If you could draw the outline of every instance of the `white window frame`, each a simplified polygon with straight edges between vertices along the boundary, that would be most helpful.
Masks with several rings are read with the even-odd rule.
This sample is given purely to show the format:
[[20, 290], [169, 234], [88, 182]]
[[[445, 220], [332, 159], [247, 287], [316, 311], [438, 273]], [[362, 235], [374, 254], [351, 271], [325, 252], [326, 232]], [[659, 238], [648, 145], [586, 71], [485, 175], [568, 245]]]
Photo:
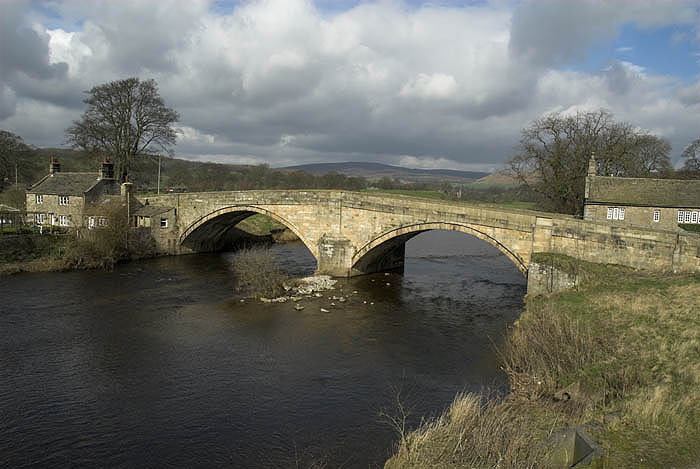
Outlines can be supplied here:
[[166, 218], [160, 218], [160, 228], [164, 229], [168, 228], [168, 219]]
[[622, 206], [619, 210], [619, 220], [624, 220], [625, 218], [625, 208], [623, 207]]
[[46, 214], [42, 213], [39, 213], [35, 214], [35, 221], [37, 225], [43, 225], [46, 221]]
[[59, 215], [58, 220], [59, 218], [59, 225], [62, 226], [68, 226], [70, 225], [69, 218], [67, 215]]
[[696, 224], [698, 223], [698, 213], [697, 211], [693, 211], [691, 215], [691, 223]]
[[88, 227], [89, 229], [93, 229], [95, 226], [95, 217], [93, 216], [89, 216], [88, 219]]
[[684, 211], [682, 210], [678, 210], [678, 215], [677, 219], [678, 223], [683, 223], [684, 219]]
[[685, 214], [684, 223], [689, 224], [691, 220], [691, 215], [693, 214], [689, 211], [685, 211]]
[[38, 205], [43, 204], [43, 195], [41, 194], [36, 194], [35, 199], [35, 203]]
[[613, 210], [613, 214], [612, 216], [613, 220], [618, 220], [619, 218], [619, 209], [618, 207], [614, 207]]
[[105, 226], [107, 225], [107, 221], [105, 217], [99, 217], [98, 221], [98, 225], [101, 226]]
[[660, 222], [660, 210], [654, 210], [653, 213], [653, 221], [657, 223]]
[[607, 211], [606, 219], [610, 220], [613, 219], [613, 207], [609, 207], [608, 206]]
[[61, 205], [69, 205], [70, 203], [70, 201], [69, 196], [63, 196], [59, 195], [58, 198], [58, 204]]

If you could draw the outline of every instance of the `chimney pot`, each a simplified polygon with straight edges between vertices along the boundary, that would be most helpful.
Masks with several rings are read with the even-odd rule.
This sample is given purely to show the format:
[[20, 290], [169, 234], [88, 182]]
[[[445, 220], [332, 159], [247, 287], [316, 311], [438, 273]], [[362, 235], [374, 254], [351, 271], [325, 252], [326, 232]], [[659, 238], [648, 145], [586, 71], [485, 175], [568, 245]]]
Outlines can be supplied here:
[[60, 164], [58, 160], [58, 159], [53, 156], [51, 156], [50, 161], [49, 172], [50, 174], [54, 174], [60, 172]]
[[102, 166], [100, 172], [100, 179], [114, 179], [114, 166], [106, 155], [103, 160]]

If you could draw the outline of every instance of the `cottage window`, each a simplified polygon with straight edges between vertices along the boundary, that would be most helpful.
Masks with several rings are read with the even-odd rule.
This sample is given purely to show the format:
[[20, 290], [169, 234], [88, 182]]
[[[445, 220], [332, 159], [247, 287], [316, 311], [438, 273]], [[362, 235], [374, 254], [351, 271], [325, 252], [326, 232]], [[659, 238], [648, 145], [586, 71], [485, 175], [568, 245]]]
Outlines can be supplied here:
[[691, 222], [691, 218], [692, 212], [688, 211], [685, 211], [684, 217], [685, 217], [684, 221], [685, 223], [689, 223]]
[[684, 212], [683, 210], [679, 210], [678, 212], [678, 216], [677, 220], [679, 223], [683, 223], [684, 219]]
[[660, 210], [654, 210], [653, 215], [653, 221], [655, 222], [659, 222], [660, 220]]
[[100, 226], [106, 226], [106, 218], [102, 217], [101, 216], [98, 220], [99, 227]]
[[625, 208], [620, 208], [619, 211], [619, 220], [624, 220], [625, 216]]
[[607, 215], [606, 217], [608, 220], [613, 219], [613, 209], [612, 207], [608, 207], [607, 210]]
[[35, 220], [37, 225], [42, 225], [45, 223], [46, 219], [46, 214], [41, 213], [39, 214], [35, 214]]
[[43, 204], [43, 195], [37, 194], [35, 200], [37, 205], [38, 204]]
[[69, 226], [69, 217], [65, 215], [60, 215], [59, 218], [59, 225], [62, 226]]
[[59, 205], [69, 205], [69, 196], [60, 196], [59, 195], [58, 200]]
[[167, 228], [168, 226], [168, 219], [166, 218], [161, 218], [160, 221], [160, 227], [163, 228]]
[[699, 212], [696, 211], [692, 212], [691, 221], [691, 223], [696, 224], [698, 223], [698, 213]]
[[94, 216], [90, 216], [88, 219], [88, 227], [89, 229], [93, 229], [95, 225], [95, 218]]

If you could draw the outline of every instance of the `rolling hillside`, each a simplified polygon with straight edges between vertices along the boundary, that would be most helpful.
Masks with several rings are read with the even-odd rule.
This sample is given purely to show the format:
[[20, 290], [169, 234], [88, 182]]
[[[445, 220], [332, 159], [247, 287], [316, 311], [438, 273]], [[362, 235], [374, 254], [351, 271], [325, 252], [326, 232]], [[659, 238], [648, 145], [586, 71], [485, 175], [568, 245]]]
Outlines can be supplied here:
[[342, 163], [323, 163], [292, 166], [279, 169], [301, 171], [317, 175], [321, 175], [335, 172], [346, 176], [361, 177], [371, 180], [378, 180], [384, 177], [409, 182], [436, 183], [443, 182], [460, 183], [464, 184], [473, 182], [488, 175], [488, 173], [442, 169], [431, 170], [427, 169], [414, 169], [369, 162], [346, 162]]

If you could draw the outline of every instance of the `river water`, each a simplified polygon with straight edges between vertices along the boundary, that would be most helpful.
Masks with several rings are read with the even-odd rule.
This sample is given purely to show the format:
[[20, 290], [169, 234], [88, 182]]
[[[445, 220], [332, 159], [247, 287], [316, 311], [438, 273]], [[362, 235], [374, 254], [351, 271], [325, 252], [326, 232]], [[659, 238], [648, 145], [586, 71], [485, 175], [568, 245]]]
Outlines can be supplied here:
[[[232, 253], [163, 258], [121, 265], [111, 272], [77, 272], [15, 275], [0, 281], [0, 466], [167, 467], [307, 467], [314, 464], [332, 467], [381, 467], [398, 438], [380, 413], [396, 414], [396, 395], [411, 410], [410, 425], [442, 412], [458, 392], [505, 388], [505, 378], [499, 370], [494, 350], [505, 327], [521, 313], [526, 280], [509, 260], [490, 245], [461, 233], [436, 231], [419, 235], [408, 243], [405, 275], [376, 274], [340, 282], [332, 295], [348, 295], [348, 301], [331, 308], [328, 297], [305, 300], [303, 311], [295, 311], [292, 304], [262, 304], [240, 299], [231, 271]], [[316, 262], [303, 245], [293, 244], [272, 247], [283, 268], [295, 275], [312, 274]]]

